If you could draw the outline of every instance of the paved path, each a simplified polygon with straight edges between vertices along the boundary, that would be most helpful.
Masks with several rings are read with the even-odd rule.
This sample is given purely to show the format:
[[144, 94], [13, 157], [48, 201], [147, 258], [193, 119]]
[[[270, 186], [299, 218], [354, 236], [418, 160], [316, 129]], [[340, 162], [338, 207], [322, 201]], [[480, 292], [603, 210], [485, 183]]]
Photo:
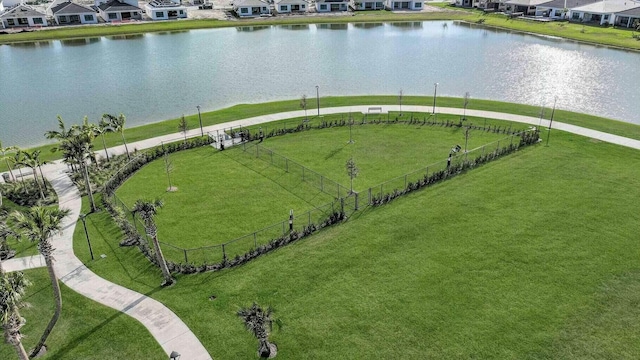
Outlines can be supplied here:
[[[204, 127], [204, 133], [216, 134], [216, 132], [231, 128], [235, 128], [267, 123], [273, 121], [304, 117], [306, 113], [302, 110], [258, 116]], [[557, 121], [553, 121], [552, 128], [595, 139], [636, 149], [640, 149], [640, 141], [564, 123]], [[533, 117], [489, 111], [466, 109], [466, 115], [470, 116], [505, 120], [538, 126], [549, 127], [549, 120], [541, 120], [537, 117]], [[398, 105], [374, 105], [367, 105], [321, 108], [319, 113], [322, 115], [351, 112], [356, 113], [367, 113], [370, 107], [380, 107], [384, 113], [400, 110]], [[128, 144], [129, 150], [141, 150], [157, 146], [164, 142], [178, 141], [184, 137], [181, 133], [174, 133]], [[406, 106], [402, 107], [403, 112], [413, 112], [432, 113], [432, 106]], [[463, 115], [463, 109], [457, 108], [436, 107], [436, 113], [443, 114]], [[123, 145], [107, 149], [110, 154], [124, 154], [125, 150]], [[196, 136], [200, 134], [200, 128], [187, 131], [187, 136]], [[307, 110], [310, 116], [317, 114], [312, 110]], [[98, 156], [104, 156], [104, 151], [98, 151]]]
[[7, 272], [20, 271], [38, 268], [46, 266], [43, 255], [34, 255], [30, 256], [9, 259], [7, 260], [3, 260], [2, 263], [3, 270]]
[[73, 251], [73, 233], [81, 208], [81, 198], [78, 190], [66, 173], [67, 167], [57, 163], [45, 167], [45, 175], [51, 183], [59, 198], [59, 206], [70, 210], [70, 214], [62, 220], [62, 233], [52, 239], [55, 261], [54, 265], [58, 278], [69, 287], [82, 295], [102, 304], [123, 312], [139, 321], [146, 327], [168, 355], [174, 350], [182, 355], [181, 359], [190, 360], [206, 360], [211, 358], [205, 348], [179, 317], [159, 302], [146, 296], [110, 282], [98, 276], [88, 269], [75, 255]]

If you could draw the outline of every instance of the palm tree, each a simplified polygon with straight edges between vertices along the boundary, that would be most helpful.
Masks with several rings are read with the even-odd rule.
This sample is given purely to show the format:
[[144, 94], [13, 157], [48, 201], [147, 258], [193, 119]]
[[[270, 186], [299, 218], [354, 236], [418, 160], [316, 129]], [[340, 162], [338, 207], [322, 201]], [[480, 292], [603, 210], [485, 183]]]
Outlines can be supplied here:
[[157, 199], [152, 202], [139, 199], [136, 202], [132, 210], [133, 213], [138, 213], [142, 219], [145, 225], [145, 232], [152, 238], [157, 261], [162, 271], [164, 279], [162, 286], [172, 285], [175, 280], [172, 278], [167, 266], [165, 259], [161, 250], [157, 236], [157, 228], [154, 221], [154, 217], [156, 216], [159, 209], [163, 207], [163, 203], [161, 199]]
[[55, 152], [61, 150], [63, 151], [63, 157], [66, 163], [71, 165], [73, 171], [75, 171], [73, 162], [72, 157], [66, 150], [64, 146], [65, 142], [72, 136], [74, 131], [73, 127], [67, 129], [62, 118], [59, 114], [57, 118], [58, 122], [58, 131], [54, 130], [45, 132], [45, 138], [50, 139], [56, 140], [60, 143], [60, 147], [55, 147], [50, 151]]
[[25, 151], [20, 151], [22, 154], [22, 156], [17, 164], [28, 167], [32, 170], [35, 182], [39, 190], [42, 201], [45, 199], [45, 195], [42, 186], [41, 186], [37, 176], [37, 169], [39, 164], [35, 158], [38, 158], [39, 162], [39, 153], [41, 152], [36, 150], [32, 153]]
[[0, 154], [1, 158], [0, 160], [4, 160], [5, 161], [11, 177], [12, 181], [16, 181], [16, 179], [13, 173], [12, 168], [10, 165], [9, 160], [9, 156], [6, 154], [17, 149], [15, 146], [11, 146], [7, 147], [6, 148], [2, 147], [2, 143], [0, 140]]
[[110, 160], [108, 150], [107, 152], [106, 142], [104, 137], [105, 133], [113, 132], [114, 131], [111, 127], [110, 123], [108, 121], [108, 114], [103, 114], [102, 118], [99, 123], [97, 127], [97, 128], [94, 129], [95, 135], [100, 135], [103, 143], [103, 146], [106, 156], [108, 162]]
[[[16, 152], [11, 160], [12, 161], [14, 165], [19, 165], [23, 158], [23, 154], [21, 150], [17, 147], [15, 147]], [[23, 175], [20, 167], [18, 167], [18, 171], [20, 175], [20, 178], [23, 179]]]
[[243, 319], [246, 329], [252, 333], [259, 341], [259, 355], [262, 357], [270, 357], [272, 349], [272, 345], [268, 340], [269, 333], [272, 329], [272, 325], [275, 321], [280, 327], [280, 321], [272, 319], [273, 310], [270, 306], [265, 311], [254, 302], [250, 308], [246, 308], [240, 309], [236, 314]]
[[51, 241], [51, 237], [56, 234], [61, 233], [62, 225], [62, 219], [69, 214], [69, 210], [65, 209], [58, 209], [35, 206], [24, 212], [15, 211], [10, 214], [9, 221], [15, 232], [31, 241], [38, 243], [37, 248], [44, 258], [52, 285], [55, 303], [56, 305], [54, 314], [46, 328], [40, 340], [31, 354], [32, 357], [39, 353], [60, 316], [62, 308], [62, 300], [60, 288], [56, 274], [53, 265], [53, 247]]
[[20, 360], [28, 360], [29, 358], [21, 342], [22, 337], [20, 330], [25, 323], [24, 319], [20, 316], [19, 309], [25, 305], [22, 299], [25, 292], [25, 288], [31, 284], [24, 276], [22, 272], [17, 272], [9, 274], [5, 274], [0, 265], [0, 323], [2, 326], [6, 342], [13, 346]]
[[124, 135], [124, 129], [126, 121], [125, 115], [121, 113], [118, 117], [112, 115], [106, 114], [102, 117], [107, 117], [110, 125], [114, 131], [119, 132], [121, 135], [122, 139], [128, 159], [131, 159], [129, 154], [127, 144]]

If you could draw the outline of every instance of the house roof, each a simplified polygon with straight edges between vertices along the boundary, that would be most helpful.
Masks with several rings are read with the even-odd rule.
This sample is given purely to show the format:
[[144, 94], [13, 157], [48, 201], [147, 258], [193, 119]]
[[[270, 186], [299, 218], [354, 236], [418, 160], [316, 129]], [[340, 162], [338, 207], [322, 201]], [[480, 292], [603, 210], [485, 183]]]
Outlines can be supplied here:
[[509, 0], [511, 1], [506, 1], [505, 4], [515, 5], [524, 6], [537, 6], [549, 0]]
[[616, 13], [616, 15], [620, 15], [634, 17], [640, 17], [640, 5], [639, 3], [639, 7], [623, 11]]
[[153, 0], [148, 3], [148, 6], [152, 8], [178, 8], [185, 9], [187, 8], [174, 2], [170, 0]]
[[601, 14], [616, 13], [638, 7], [640, 7], [640, 3], [632, 0], [607, 0], [574, 8], [571, 10], [590, 13], [599, 13]]
[[554, 1], [550, 1], [537, 5], [540, 7], [563, 9], [565, 8], [565, 1], [566, 1], [566, 8], [571, 9], [582, 6], [597, 2], [603, 0], [552, 0]]
[[234, 7], [249, 6], [264, 6], [269, 4], [265, 1], [259, 0], [238, 0], [234, 1]]
[[55, 15], [72, 14], [91, 13], [95, 13], [96, 11], [89, 7], [71, 2], [63, 2], [51, 8], [52, 13]]
[[23, 5], [19, 5], [1, 15], [0, 17], [4, 19], [13, 18], [41, 17], [45, 17], [46, 15], [40, 12], [29, 6]]
[[309, 2], [306, 0], [275, 0], [275, 3], [278, 4], [306, 4]]
[[137, 7], [126, 3], [121, 2], [117, 0], [113, 0], [106, 3], [103, 3], [98, 6], [99, 9], [103, 11], [136, 11], [141, 9]]

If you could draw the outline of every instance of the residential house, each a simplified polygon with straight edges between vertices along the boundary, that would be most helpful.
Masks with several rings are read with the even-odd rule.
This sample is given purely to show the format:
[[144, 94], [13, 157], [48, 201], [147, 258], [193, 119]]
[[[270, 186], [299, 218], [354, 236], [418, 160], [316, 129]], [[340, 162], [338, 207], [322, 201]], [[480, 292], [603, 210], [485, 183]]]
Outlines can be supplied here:
[[101, 18], [106, 22], [138, 20], [142, 20], [142, 11], [138, 6], [137, 0], [96, 0], [95, 4]]
[[19, 5], [3, 13], [0, 16], [4, 28], [19, 27], [34, 27], [47, 26], [46, 14], [43, 13], [36, 10], [30, 6], [24, 5]]
[[475, 8], [479, 8], [481, 3], [481, 0], [455, 0], [455, 2], [454, 3], [456, 7]]
[[595, 23], [601, 25], [614, 25], [615, 14], [640, 7], [640, 3], [632, 0], [607, 0], [573, 8], [569, 11], [569, 20], [590, 23]]
[[152, 20], [170, 20], [174, 19], [187, 18], [187, 8], [184, 6], [170, 0], [151, 0], [146, 6], [146, 13], [148, 17]]
[[547, 0], [507, 0], [505, 3], [505, 12], [512, 14], [515, 13], [521, 13], [526, 16], [534, 16], [536, 13], [537, 6], [549, 1]]
[[349, 0], [316, 0], [316, 12], [329, 12], [344, 11], [348, 11]]
[[387, 8], [392, 11], [397, 10], [423, 10], [423, 0], [387, 0]]
[[560, 20], [568, 18], [570, 10], [578, 7], [594, 3], [603, 0], [553, 0], [548, 2], [543, 3], [537, 6], [536, 11], [536, 16], [547, 17], [553, 19]]
[[61, 25], [93, 24], [98, 23], [97, 12], [88, 6], [82, 5], [68, 1], [55, 3], [49, 8], [55, 20], [56, 24]]
[[240, 17], [254, 17], [262, 15], [271, 15], [270, 4], [265, 0], [237, 0], [233, 2], [233, 8], [236, 13]]
[[614, 25], [619, 26], [630, 28], [633, 27], [636, 22], [640, 23], [640, 5], [639, 7], [619, 12], [615, 14], [615, 18]]
[[286, 13], [296, 13], [307, 12], [309, 9], [309, 5], [308, 1], [304, 0], [275, 0], [274, 2], [276, 11], [281, 14]]
[[384, 0], [351, 0], [351, 4], [354, 10], [383, 10], [385, 9], [385, 5]]

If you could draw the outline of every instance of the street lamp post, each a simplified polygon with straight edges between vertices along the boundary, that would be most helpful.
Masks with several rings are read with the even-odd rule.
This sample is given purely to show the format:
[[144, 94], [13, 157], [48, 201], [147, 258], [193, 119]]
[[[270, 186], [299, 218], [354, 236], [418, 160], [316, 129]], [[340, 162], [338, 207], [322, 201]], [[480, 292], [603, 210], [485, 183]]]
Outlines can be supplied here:
[[82, 221], [85, 233], [88, 244], [89, 249], [92, 261], [93, 259], [94, 261], [94, 257], [90, 240], [86, 225], [86, 218], [87, 214], [80, 214], [79, 218]]
[[551, 116], [550, 119], [550, 121], [548, 129], [548, 135], [547, 139], [546, 146], [548, 146], [549, 142], [550, 135], [553, 121], [556, 105], [558, 98], [556, 95], [554, 98], [554, 103]]
[[434, 91], [433, 104], [433, 108], [432, 113], [435, 114], [436, 102], [437, 91], [438, 83], [434, 83]]
[[201, 109], [200, 105], [197, 105], [198, 115], [199, 116], [199, 120], [201, 131], [201, 136], [204, 136], [203, 131], [203, 127], [202, 122], [200, 109]]
[[320, 116], [320, 111], [319, 94], [319, 87], [318, 85], [314, 86], [316, 87], [317, 99], [317, 115]]

